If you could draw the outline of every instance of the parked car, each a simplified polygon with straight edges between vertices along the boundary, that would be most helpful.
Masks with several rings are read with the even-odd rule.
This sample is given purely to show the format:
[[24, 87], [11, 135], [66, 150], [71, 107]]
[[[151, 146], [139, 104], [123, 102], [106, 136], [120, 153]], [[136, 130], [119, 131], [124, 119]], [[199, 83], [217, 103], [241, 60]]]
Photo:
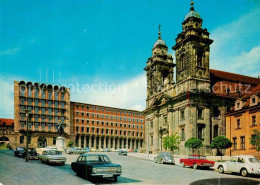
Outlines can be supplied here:
[[107, 148], [104, 148], [103, 151], [106, 152], [111, 152], [111, 149]]
[[80, 147], [71, 147], [67, 149], [66, 148], [65, 153], [70, 154], [81, 154], [89, 152], [88, 151], [83, 149]]
[[168, 152], [161, 152], [154, 158], [154, 162], [157, 163], [164, 164], [162, 163], [167, 163], [174, 164], [175, 161], [173, 157], [172, 153]]
[[192, 169], [197, 169], [199, 167], [209, 169], [209, 168], [214, 166], [215, 162], [213, 161], [211, 161], [207, 160], [206, 156], [198, 155], [191, 155], [186, 159], [180, 159], [180, 164], [181, 162], [182, 167], [189, 166], [194, 168]]
[[127, 156], [127, 152], [128, 153], [126, 150], [122, 149], [121, 148], [118, 152], [119, 155], [123, 155]]
[[25, 153], [25, 148], [23, 147], [16, 147], [16, 148], [14, 152], [14, 156], [17, 157], [23, 157]]
[[218, 164], [218, 169], [219, 173], [229, 172], [238, 173], [245, 177], [246, 176], [249, 174], [260, 175], [260, 161], [256, 158], [252, 156], [244, 156], [240, 155], [242, 156], [235, 156], [231, 157], [229, 161], [223, 162], [219, 165]]
[[83, 150], [87, 150], [85, 151], [90, 152], [92, 150], [88, 147], [87, 147]]
[[[37, 159], [38, 160], [39, 159], [39, 155], [36, 150], [35, 148], [28, 148], [28, 158], [31, 159]], [[26, 158], [26, 149], [23, 157]]]
[[57, 150], [57, 147], [53, 146], [48, 146], [43, 149], [44, 150]]
[[44, 150], [40, 156], [39, 155], [39, 159], [40, 159], [42, 163], [48, 163], [46, 164], [53, 163], [59, 163], [63, 165], [65, 165], [65, 163], [67, 159], [65, 156], [63, 156], [61, 151], [55, 150], [46, 150], [45, 151]]
[[101, 154], [83, 154], [78, 157], [78, 158], [76, 162], [71, 162], [71, 167], [73, 170], [78, 176], [82, 176], [87, 179], [90, 179], [94, 177], [101, 178], [112, 178], [115, 182], [117, 181], [117, 177], [121, 175], [122, 173], [122, 169], [121, 165], [117, 164], [112, 164], [110, 160], [107, 155]]

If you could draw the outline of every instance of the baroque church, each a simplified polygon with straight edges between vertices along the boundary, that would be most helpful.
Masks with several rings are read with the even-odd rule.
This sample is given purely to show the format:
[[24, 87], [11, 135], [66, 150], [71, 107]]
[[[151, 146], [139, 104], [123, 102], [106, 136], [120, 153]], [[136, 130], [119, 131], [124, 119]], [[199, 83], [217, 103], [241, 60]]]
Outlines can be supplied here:
[[[208, 147], [214, 138], [220, 135], [225, 135], [226, 130], [225, 123], [225, 113], [233, 106], [235, 101], [241, 94], [251, 90], [260, 83], [259, 79], [217, 70], [210, 69], [210, 46], [214, 41], [209, 37], [210, 33], [202, 25], [203, 21], [198, 12], [194, 9], [193, 2], [191, 2], [191, 7], [182, 24], [182, 32], [177, 35], [176, 42], [172, 48], [175, 52], [176, 65], [173, 61], [173, 57], [167, 53], [168, 49], [166, 42], [161, 38], [160, 25], [158, 39], [154, 44], [152, 51], [152, 55], [148, 60], [145, 68], [147, 79], [147, 94], [145, 114], [146, 142], [146, 148], [151, 153], [156, 153], [167, 150], [163, 146], [163, 138], [168, 135], [172, 135], [176, 133], [180, 138], [180, 143], [179, 150], [174, 153], [188, 155], [189, 151], [184, 145], [187, 140], [192, 137], [196, 137], [202, 140], [204, 146], [200, 151], [204, 154], [212, 154], [212, 150]], [[176, 82], [174, 79], [174, 71], [176, 71]]]

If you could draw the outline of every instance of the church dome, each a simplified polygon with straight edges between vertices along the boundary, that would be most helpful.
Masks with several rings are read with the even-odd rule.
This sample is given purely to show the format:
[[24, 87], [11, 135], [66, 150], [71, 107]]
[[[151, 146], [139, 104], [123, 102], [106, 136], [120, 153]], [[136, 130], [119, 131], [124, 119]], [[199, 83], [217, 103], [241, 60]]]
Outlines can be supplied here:
[[194, 10], [194, 5], [193, 7], [194, 3], [195, 2], [191, 1], [191, 7], [189, 13], [185, 16], [184, 21], [191, 17], [195, 17], [200, 19], [201, 18], [199, 14], [199, 13]]
[[200, 17], [200, 16], [198, 12], [192, 10], [186, 15], [184, 20], [186, 20], [191, 17], [201, 18]]
[[158, 39], [154, 44], [153, 48], [154, 47], [158, 46], [156, 45], [161, 45], [166, 46], [166, 42], [164, 40]]

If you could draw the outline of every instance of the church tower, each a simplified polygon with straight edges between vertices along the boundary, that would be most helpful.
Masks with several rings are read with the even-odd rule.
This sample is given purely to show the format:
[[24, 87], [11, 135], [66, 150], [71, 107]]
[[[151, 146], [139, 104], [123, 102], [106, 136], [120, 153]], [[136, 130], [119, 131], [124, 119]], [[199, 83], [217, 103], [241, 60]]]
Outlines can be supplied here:
[[172, 87], [174, 83], [173, 76], [173, 68], [175, 65], [173, 64], [173, 60], [172, 56], [167, 54], [168, 48], [164, 40], [163, 41], [161, 37], [160, 24], [159, 27], [159, 34], [158, 39], [154, 44], [152, 51], [152, 56], [148, 59], [147, 64], [147, 66], [143, 69], [146, 71], [147, 79], [147, 102], [146, 107], [149, 108], [151, 103], [155, 96], [162, 92], [166, 91]]
[[209, 59], [210, 49], [210, 45], [214, 41], [208, 38], [210, 33], [207, 30], [202, 28], [202, 20], [198, 12], [196, 12], [193, 5], [193, 1], [191, 1], [191, 7], [189, 12], [186, 16], [182, 24], [182, 32], [178, 35], [176, 39], [176, 44], [171, 48], [175, 50], [176, 62], [176, 93], [179, 94], [184, 92], [193, 90], [208, 91], [210, 87]]

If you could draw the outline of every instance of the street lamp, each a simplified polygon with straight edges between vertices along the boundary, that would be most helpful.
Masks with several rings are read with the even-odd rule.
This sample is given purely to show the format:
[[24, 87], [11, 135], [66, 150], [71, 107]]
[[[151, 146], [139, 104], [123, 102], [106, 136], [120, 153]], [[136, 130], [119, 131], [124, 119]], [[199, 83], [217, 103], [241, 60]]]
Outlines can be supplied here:
[[28, 155], [28, 137], [29, 139], [28, 135], [29, 137], [28, 130], [28, 119], [30, 114], [30, 110], [28, 109], [24, 109], [26, 116], [26, 128], [27, 126], [26, 135], [26, 162], [30, 161], [29, 160]]

